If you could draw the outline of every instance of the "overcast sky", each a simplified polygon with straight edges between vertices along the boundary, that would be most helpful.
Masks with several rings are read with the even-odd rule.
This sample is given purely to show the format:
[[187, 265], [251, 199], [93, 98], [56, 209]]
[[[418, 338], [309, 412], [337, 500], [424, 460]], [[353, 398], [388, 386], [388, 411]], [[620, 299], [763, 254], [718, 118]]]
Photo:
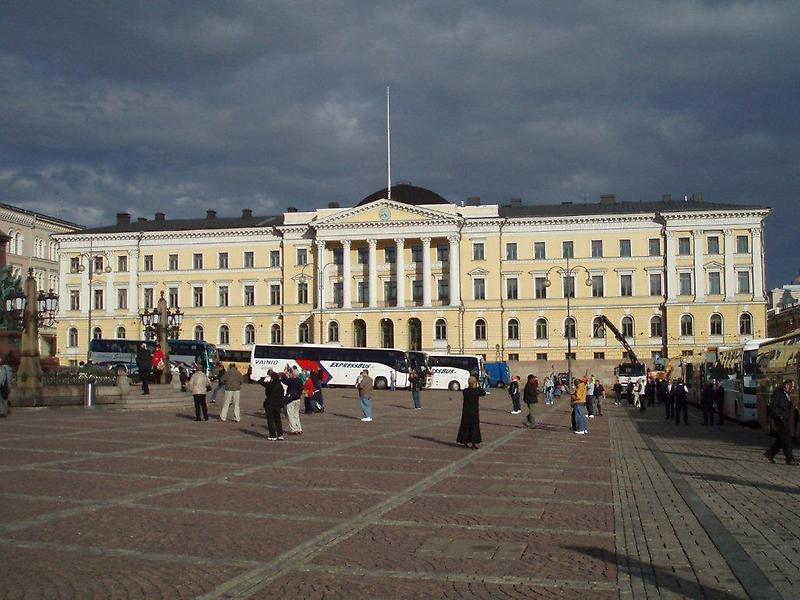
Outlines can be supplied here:
[[386, 185], [385, 86], [392, 86], [392, 178], [428, 188], [453, 201], [479, 195], [484, 202], [506, 202], [513, 196], [530, 203], [597, 201], [604, 192], [632, 202], [702, 192], [707, 201], [767, 205], [775, 211], [766, 224], [767, 282], [774, 287], [798, 274], [798, 197], [800, 118], [800, 2], [760, 0], [754, 2], [635, 0], [540, 1], [326, 2], [175, 2], [6, 0], [0, 4], [0, 201], [90, 225], [111, 224], [117, 211], [148, 216], [163, 210], [169, 217], [202, 216], [210, 207], [227, 216], [249, 207], [259, 214], [274, 214], [289, 206], [317, 208], [334, 199], [348, 206]]

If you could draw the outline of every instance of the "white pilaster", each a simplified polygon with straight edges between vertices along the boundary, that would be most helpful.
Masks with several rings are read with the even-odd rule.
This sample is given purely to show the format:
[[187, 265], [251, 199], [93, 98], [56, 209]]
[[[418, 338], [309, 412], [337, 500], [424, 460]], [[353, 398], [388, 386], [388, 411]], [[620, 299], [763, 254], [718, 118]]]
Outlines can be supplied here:
[[396, 252], [396, 292], [397, 296], [396, 305], [398, 307], [405, 307], [405, 267], [404, 244], [405, 240], [402, 238], [397, 238], [395, 241], [397, 245]]
[[326, 308], [325, 304], [326, 292], [326, 283], [324, 278], [325, 254], [326, 245], [325, 241], [318, 240], [316, 241], [317, 247], [317, 270], [317, 288], [318, 292], [317, 309], [322, 310]]
[[129, 258], [129, 278], [128, 301], [128, 310], [129, 314], [138, 315], [139, 309], [139, 295], [138, 291], [139, 279], [139, 267], [138, 263], [140, 251], [137, 249], [128, 250]]
[[763, 252], [761, 232], [761, 227], [751, 229], [752, 243], [753, 284], [753, 297], [754, 301], [760, 301], [764, 299], [763, 272]]
[[459, 236], [448, 236], [449, 246], [449, 260], [450, 264], [449, 277], [449, 284], [450, 306], [460, 306], [461, 301], [460, 292], [460, 266], [459, 243]]
[[342, 240], [343, 250], [343, 273], [342, 277], [343, 293], [343, 308], [348, 309], [352, 307], [351, 294], [351, 284], [352, 280], [351, 273], [351, 258], [350, 254], [351, 250], [351, 240]]
[[705, 285], [703, 267], [703, 231], [696, 228], [693, 232], [694, 256], [694, 272], [695, 300], [700, 301], [704, 299], [705, 291]]
[[377, 272], [377, 239], [372, 239], [368, 240], [369, 250], [368, 260], [369, 270], [368, 290], [369, 296], [369, 307], [373, 308], [377, 307], [377, 285], [378, 281]]
[[91, 300], [92, 291], [89, 286], [89, 270], [94, 266], [88, 262], [94, 260], [91, 256], [87, 258], [81, 256], [81, 260], [87, 261], [84, 269], [81, 275], [81, 297], [80, 304], [81, 314], [88, 316], [88, 311]]
[[735, 238], [733, 229], [726, 229], [724, 232], [724, 248], [725, 300], [730, 301], [734, 300], [736, 287], [735, 286], [734, 259]]
[[[106, 283], [104, 297], [105, 307], [105, 312], [108, 316], [113, 315], [116, 304], [116, 299], [114, 296], [114, 270], [105, 274], [105, 281]], [[111, 256], [110, 254], [105, 256], [104, 264], [110, 267]]]
[[59, 267], [58, 289], [59, 299], [59, 308], [58, 313], [60, 318], [64, 316], [69, 307], [69, 300], [66, 281], [70, 266], [70, 258], [62, 254], [59, 259], [60, 266]]
[[431, 306], [431, 258], [430, 254], [431, 246], [431, 238], [422, 238], [423, 268], [423, 304], [426, 308]]
[[675, 236], [673, 231], [666, 231], [665, 236], [666, 248], [665, 246], [666, 266], [666, 275], [667, 297], [667, 302], [676, 300], [677, 291], [676, 260]]

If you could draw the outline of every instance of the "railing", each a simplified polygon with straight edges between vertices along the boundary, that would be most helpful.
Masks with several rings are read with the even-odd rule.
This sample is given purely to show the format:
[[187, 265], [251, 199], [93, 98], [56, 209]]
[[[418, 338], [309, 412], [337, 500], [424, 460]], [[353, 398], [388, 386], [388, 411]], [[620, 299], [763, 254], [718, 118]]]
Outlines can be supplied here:
[[112, 386], [116, 385], [116, 374], [112, 371], [104, 369], [97, 369], [80, 371], [71, 369], [69, 370], [58, 370], [48, 371], [43, 373], [43, 386], [70, 385], [84, 385], [91, 382], [97, 386]]

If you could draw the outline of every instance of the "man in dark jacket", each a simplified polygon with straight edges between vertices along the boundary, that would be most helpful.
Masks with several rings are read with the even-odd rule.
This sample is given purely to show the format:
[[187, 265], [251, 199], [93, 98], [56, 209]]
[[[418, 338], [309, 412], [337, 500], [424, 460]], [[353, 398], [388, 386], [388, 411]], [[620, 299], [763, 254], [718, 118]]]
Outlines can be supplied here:
[[142, 395], [149, 395], [149, 379], [151, 375], [151, 363], [152, 357], [147, 348], [145, 343], [141, 343], [137, 351], [136, 361], [142, 388]]
[[716, 410], [718, 414], [718, 425], [723, 425], [723, 412], [724, 406], [725, 390], [721, 382], [717, 381], [716, 387], [714, 391], [714, 402], [716, 406]]
[[710, 381], [705, 384], [701, 393], [701, 404], [703, 412], [703, 425], [713, 425], [714, 417], [713, 415], [714, 411], [714, 400], [715, 390], [713, 381]]
[[792, 447], [792, 437], [789, 425], [793, 408], [791, 398], [794, 384], [792, 380], [786, 379], [781, 386], [776, 387], [771, 396], [768, 412], [776, 438], [773, 444], [764, 454], [771, 463], [775, 462], [774, 457], [781, 448], [783, 451], [787, 465], [798, 465], [797, 460], [793, 458]]
[[674, 401], [675, 421], [676, 425], [680, 423], [681, 412], [683, 415], [683, 420], [685, 425], [688, 425], [688, 394], [687, 389], [682, 379], [679, 378], [673, 385], [674, 397]]

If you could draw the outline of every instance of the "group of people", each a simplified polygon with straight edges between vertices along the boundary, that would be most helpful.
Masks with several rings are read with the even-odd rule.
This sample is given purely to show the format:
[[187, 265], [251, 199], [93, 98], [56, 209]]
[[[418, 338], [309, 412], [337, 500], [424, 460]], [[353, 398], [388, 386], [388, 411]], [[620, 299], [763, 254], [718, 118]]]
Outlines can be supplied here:
[[603, 415], [602, 407], [606, 394], [605, 388], [599, 379], [593, 376], [573, 379], [570, 403], [572, 408], [571, 421], [572, 429], [576, 435], [585, 435], [589, 433], [587, 419]]
[[150, 395], [149, 384], [152, 378], [152, 383], [158, 383], [165, 368], [166, 368], [165, 355], [159, 343], [157, 344], [153, 352], [149, 351], [146, 344], [142, 343], [137, 350], [136, 363], [142, 387], [142, 395]]

